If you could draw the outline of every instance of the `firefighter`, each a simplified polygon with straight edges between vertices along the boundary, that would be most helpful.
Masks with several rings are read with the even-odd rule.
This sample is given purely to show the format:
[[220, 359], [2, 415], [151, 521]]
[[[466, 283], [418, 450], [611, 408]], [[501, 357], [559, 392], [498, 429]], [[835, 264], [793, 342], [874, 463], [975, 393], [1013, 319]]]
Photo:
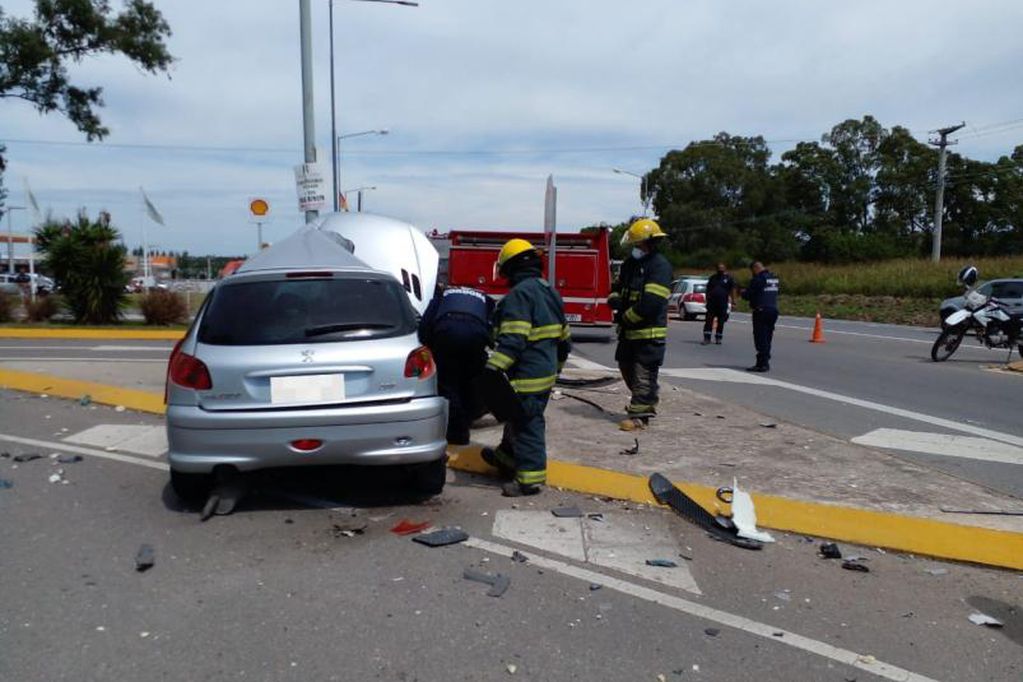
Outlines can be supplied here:
[[622, 265], [618, 278], [609, 297], [609, 303], [616, 314], [619, 339], [615, 357], [623, 378], [631, 393], [631, 399], [627, 409], [627, 418], [618, 425], [622, 431], [633, 431], [646, 428], [651, 417], [655, 416], [658, 399], [658, 371], [664, 360], [667, 332], [667, 309], [672, 273], [672, 268], [666, 257], [658, 251], [658, 245], [666, 235], [655, 221], [644, 218], [634, 222], [623, 235], [622, 244], [632, 247], [629, 256]]
[[491, 337], [489, 321], [494, 309], [494, 301], [481, 292], [467, 287], [439, 287], [421, 319], [419, 327], [419, 340], [431, 349], [437, 364], [439, 394], [449, 401], [449, 415], [446, 439], [452, 444], [467, 445], [470, 440], [470, 423], [482, 413], [472, 384], [483, 370], [487, 360], [487, 348]]
[[570, 351], [570, 334], [560, 296], [548, 282], [541, 278], [541, 256], [528, 241], [513, 238], [502, 247], [496, 265], [499, 275], [510, 282], [511, 291], [498, 303], [493, 322], [496, 347], [487, 363], [487, 370], [505, 373], [521, 406], [521, 417], [506, 423], [501, 443], [496, 449], [483, 449], [482, 458], [510, 479], [502, 488], [504, 496], [515, 497], [539, 493], [546, 479], [545, 409], [557, 377]]

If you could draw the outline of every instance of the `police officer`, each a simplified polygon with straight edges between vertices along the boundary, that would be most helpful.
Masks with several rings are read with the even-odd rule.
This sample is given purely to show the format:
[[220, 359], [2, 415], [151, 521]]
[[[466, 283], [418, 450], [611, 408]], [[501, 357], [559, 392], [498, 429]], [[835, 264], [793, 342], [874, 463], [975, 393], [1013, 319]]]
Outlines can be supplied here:
[[764, 267], [761, 262], [754, 262], [750, 267], [753, 276], [748, 288], [742, 292], [742, 297], [749, 302], [752, 312], [752, 321], [754, 341], [756, 352], [756, 364], [746, 370], [753, 372], [768, 372], [770, 368], [771, 347], [775, 325], [779, 314], [777, 306], [779, 290], [779, 279]]
[[631, 399], [627, 409], [627, 418], [618, 425], [622, 431], [632, 431], [646, 428], [651, 417], [655, 415], [658, 401], [658, 371], [664, 360], [667, 332], [667, 309], [672, 271], [669, 261], [657, 248], [666, 235], [655, 221], [644, 218], [634, 222], [623, 236], [622, 244], [632, 247], [629, 256], [622, 265], [609, 299], [610, 307], [616, 311], [619, 338], [616, 357], [622, 376], [631, 393]]
[[437, 364], [439, 393], [449, 401], [449, 413], [447, 439], [451, 444], [466, 445], [470, 439], [470, 424], [481, 412], [473, 382], [483, 370], [487, 359], [486, 349], [490, 342], [490, 318], [494, 309], [494, 302], [483, 293], [469, 287], [456, 287], [444, 288], [440, 286], [419, 323], [419, 340], [431, 349]]
[[494, 449], [485, 448], [482, 453], [483, 459], [512, 479], [502, 487], [503, 495], [511, 497], [536, 494], [546, 481], [546, 453], [544, 412], [557, 377], [570, 351], [570, 333], [565, 317], [561, 297], [548, 282], [541, 278], [541, 257], [529, 242], [521, 239], [511, 239], [501, 249], [497, 263], [499, 275], [510, 282], [511, 289], [498, 305], [493, 320], [496, 347], [487, 363], [487, 370], [505, 372], [521, 405], [522, 418], [506, 424], [500, 445]]
[[[737, 286], [734, 278], [728, 273], [725, 263], [717, 263], [716, 273], [708, 279], [706, 287], [706, 311], [703, 333], [704, 337], [702, 345], [710, 344], [713, 330], [715, 344], [721, 345], [723, 337], [723, 328], [729, 317], [729, 304], [734, 303]], [[715, 319], [717, 324], [715, 330], [714, 325]]]

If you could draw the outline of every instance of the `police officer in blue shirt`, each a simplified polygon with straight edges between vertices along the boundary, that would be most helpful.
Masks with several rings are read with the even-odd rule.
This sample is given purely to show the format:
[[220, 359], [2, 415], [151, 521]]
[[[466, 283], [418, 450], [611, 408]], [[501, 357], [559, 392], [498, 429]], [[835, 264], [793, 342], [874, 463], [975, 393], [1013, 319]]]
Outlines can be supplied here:
[[758, 261], [749, 266], [753, 275], [748, 288], [742, 291], [742, 298], [748, 301], [752, 310], [752, 321], [754, 341], [756, 352], [756, 364], [746, 370], [753, 372], [769, 372], [770, 366], [771, 348], [774, 330], [779, 314], [777, 305], [779, 290], [779, 279]]
[[439, 393], [449, 401], [449, 414], [447, 439], [451, 444], [466, 445], [470, 440], [470, 424], [483, 410], [472, 383], [483, 370], [487, 361], [486, 349], [491, 340], [490, 321], [494, 308], [494, 301], [481, 292], [467, 287], [439, 288], [420, 321], [419, 330], [420, 341], [430, 348], [437, 364]]

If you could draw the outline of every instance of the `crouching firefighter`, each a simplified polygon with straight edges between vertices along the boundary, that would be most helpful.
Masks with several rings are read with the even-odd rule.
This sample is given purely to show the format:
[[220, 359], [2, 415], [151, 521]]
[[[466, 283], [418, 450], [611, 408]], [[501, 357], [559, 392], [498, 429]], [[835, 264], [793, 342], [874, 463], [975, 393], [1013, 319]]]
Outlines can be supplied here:
[[[562, 299], [550, 284], [541, 277], [541, 257], [528, 241], [513, 238], [502, 247], [496, 266], [499, 276], [509, 281], [512, 290], [498, 303], [493, 322], [496, 348], [488, 360], [485, 373], [497, 380], [484, 382], [492, 387], [506, 380], [515, 394], [507, 393], [514, 409], [504, 411], [509, 414], [500, 445], [495, 449], [484, 448], [482, 457], [509, 479], [502, 487], [503, 495], [513, 497], [536, 494], [546, 481], [545, 409], [558, 374], [570, 352], [570, 332], [564, 315]], [[486, 395], [489, 404], [499, 396]]]
[[666, 257], [659, 252], [658, 245], [666, 235], [655, 221], [644, 218], [633, 223], [623, 236], [622, 244], [632, 247], [629, 256], [623, 263], [617, 280], [609, 297], [609, 304], [615, 312], [618, 325], [618, 343], [615, 356], [624, 381], [632, 394], [627, 409], [627, 418], [618, 425], [622, 431], [632, 431], [645, 428], [656, 413], [659, 392], [658, 373], [664, 359], [667, 333], [667, 310], [672, 274], [672, 267]]
[[419, 326], [419, 340], [430, 348], [437, 362], [439, 394], [449, 401], [449, 415], [447, 431], [447, 442], [458, 445], [467, 445], [470, 441], [470, 425], [483, 411], [476, 396], [474, 381], [484, 369], [491, 335], [489, 323], [494, 307], [494, 301], [481, 292], [467, 287], [438, 287], [438, 291], [425, 312]]

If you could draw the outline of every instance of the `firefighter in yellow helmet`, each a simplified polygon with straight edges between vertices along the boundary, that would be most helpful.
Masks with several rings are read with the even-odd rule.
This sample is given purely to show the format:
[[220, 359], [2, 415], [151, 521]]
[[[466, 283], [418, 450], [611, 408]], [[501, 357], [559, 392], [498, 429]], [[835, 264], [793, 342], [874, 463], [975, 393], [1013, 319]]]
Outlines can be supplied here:
[[632, 431], [646, 428], [651, 417], [655, 416], [659, 390], [658, 373], [664, 359], [667, 333], [667, 308], [673, 269], [666, 257], [659, 252], [659, 245], [666, 235], [655, 221], [644, 218], [634, 221], [623, 236], [622, 244], [631, 247], [609, 297], [609, 304], [615, 312], [618, 325], [618, 341], [616, 357], [622, 376], [631, 393], [626, 418], [619, 425], [621, 430]]
[[561, 297], [549, 283], [541, 278], [541, 256], [528, 241], [513, 238], [502, 248], [496, 265], [499, 275], [510, 282], [511, 290], [498, 304], [493, 321], [496, 348], [487, 362], [487, 371], [505, 373], [521, 408], [516, 417], [506, 422], [501, 443], [496, 449], [485, 448], [482, 453], [484, 460], [501, 471], [510, 480], [501, 488], [505, 496], [535, 495], [546, 481], [546, 453], [544, 412], [557, 377], [570, 351], [570, 336]]

